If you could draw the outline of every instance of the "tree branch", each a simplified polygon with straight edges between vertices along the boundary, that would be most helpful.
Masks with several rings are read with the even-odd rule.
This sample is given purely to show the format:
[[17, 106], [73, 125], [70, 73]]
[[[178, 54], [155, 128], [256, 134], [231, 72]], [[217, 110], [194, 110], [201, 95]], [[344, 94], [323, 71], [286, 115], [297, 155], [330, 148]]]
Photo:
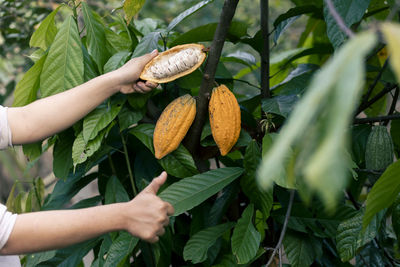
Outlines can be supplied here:
[[[395, 112], [397, 103], [399, 97], [400, 89], [398, 88], [396, 88], [394, 96], [393, 96], [391, 105], [389, 109], [388, 115], [392, 115]], [[389, 122], [389, 120], [383, 123], [385, 124], [382, 125], [386, 126]]]
[[376, 117], [364, 118], [358, 118], [354, 119], [353, 123], [356, 124], [362, 124], [367, 123], [380, 122], [392, 120], [400, 120], [400, 114], [394, 114], [390, 115]]
[[263, 41], [263, 45], [261, 53], [261, 67], [260, 71], [261, 77], [261, 94], [262, 98], [270, 98], [269, 77], [270, 73], [269, 66], [270, 57], [269, 59], [269, 37], [268, 30], [269, 4], [269, 0], [260, 0], [260, 8], [261, 26]]
[[365, 103], [361, 103], [361, 104], [356, 113], [357, 115], [361, 113], [364, 110], [372, 105], [376, 102], [382, 97], [392, 90], [398, 86], [396, 85], [391, 84], [386, 86], [385, 87], [385, 88], [371, 99], [371, 100]]
[[351, 38], [354, 37], [354, 33], [347, 27], [343, 20], [337, 12], [331, 0], [325, 0], [326, 3], [329, 11], [335, 20], [338, 26], [341, 30], [343, 32], [349, 37]]
[[210, 49], [204, 70], [202, 83], [199, 92], [196, 103], [197, 108], [195, 119], [184, 142], [187, 148], [196, 159], [196, 152], [200, 145], [200, 139], [202, 130], [206, 119], [209, 99], [211, 91], [214, 85], [214, 79], [220, 57], [225, 40], [227, 34], [239, 0], [225, 0], [222, 10], [220, 18]]
[[295, 191], [291, 189], [290, 194], [290, 198], [287, 210], [285, 217], [285, 219], [280, 237], [277, 244], [268, 261], [266, 265], [266, 267], [268, 267], [272, 262], [277, 252], [280, 248], [282, 244], [286, 231], [288, 222], [290, 217], [291, 211], [293, 204]]

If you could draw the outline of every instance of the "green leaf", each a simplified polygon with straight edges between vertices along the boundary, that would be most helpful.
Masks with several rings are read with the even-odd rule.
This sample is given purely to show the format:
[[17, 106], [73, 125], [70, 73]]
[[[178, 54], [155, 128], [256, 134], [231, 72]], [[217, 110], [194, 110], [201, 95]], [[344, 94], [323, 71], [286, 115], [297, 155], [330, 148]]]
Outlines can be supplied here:
[[96, 69], [96, 65], [89, 54], [85, 46], [82, 45], [81, 48], [82, 48], [84, 65], [84, 80], [85, 82], [90, 80], [98, 76], [98, 72]]
[[22, 78], [17, 84], [14, 93], [14, 97], [13, 106], [16, 107], [24, 106], [36, 100], [37, 98], [37, 93], [39, 89], [40, 80], [40, 76], [43, 68], [44, 63], [46, 59], [47, 55], [45, 54], [26, 72]]
[[[352, 1], [342, 0], [332, 0], [333, 4], [337, 12], [343, 20], [347, 27], [351, 26], [362, 19], [368, 7], [371, 0], [356, 0]], [[327, 26], [327, 34], [331, 42], [336, 49], [346, 40], [346, 34], [341, 30], [333, 16], [331, 15], [329, 10], [325, 1], [324, 2], [324, 15]]]
[[131, 53], [127, 51], [123, 51], [115, 54], [110, 58], [104, 66], [104, 73], [110, 72], [117, 69], [122, 66], [124, 65], [131, 55]]
[[115, 101], [111, 106], [105, 105], [99, 106], [85, 117], [83, 121], [83, 138], [86, 143], [93, 139], [97, 136], [99, 132], [108, 126], [116, 117], [120, 111], [123, 105], [123, 100], [119, 101]]
[[273, 203], [273, 189], [271, 188], [266, 191], [261, 191], [258, 186], [256, 180], [256, 171], [261, 160], [261, 150], [255, 140], [252, 140], [246, 149], [243, 165], [245, 169], [245, 174], [240, 181], [241, 187], [246, 196], [255, 204], [258, 209], [262, 211], [262, 212], [266, 218], [268, 217]]
[[[390, 134], [392, 138], [395, 150], [396, 152], [397, 150], [397, 158], [399, 158], [400, 156], [400, 120], [393, 120], [392, 122], [391, 120]], [[400, 113], [395, 113], [398, 114]]]
[[130, 199], [126, 191], [121, 183], [115, 176], [111, 176], [108, 181], [107, 183], [105, 197], [105, 204], [117, 203], [124, 202], [128, 202]]
[[81, 42], [76, 24], [72, 16], [69, 16], [62, 25], [56, 36], [54, 41], [51, 46], [47, 57], [44, 63], [42, 72], [40, 78], [40, 89], [42, 97], [46, 97], [61, 92], [79, 85], [83, 83], [83, 74], [84, 72], [83, 57], [81, 46]]
[[59, 10], [62, 6], [60, 5], [53, 11], [41, 22], [39, 26], [33, 34], [31, 38], [29, 43], [30, 47], [38, 47], [44, 50], [48, 50], [47, 49], [52, 43], [57, 33], [57, 28], [56, 28], [54, 20], [55, 16]]
[[153, 138], [153, 134], [155, 126], [152, 124], [140, 124], [132, 129], [130, 132], [132, 134], [138, 138], [152, 153], [154, 156]]
[[253, 224], [254, 205], [250, 204], [243, 212], [241, 217], [238, 221], [235, 227], [232, 235], [231, 244], [233, 253], [236, 257], [239, 264], [243, 264], [247, 263], [253, 259], [256, 255], [260, 245], [261, 237], [260, 233], [256, 230]]
[[50, 250], [52, 251], [48, 251], [39, 253], [31, 254], [26, 256], [26, 267], [32, 267], [37, 266], [41, 263], [51, 259], [56, 256], [56, 250]]
[[166, 30], [168, 32], [170, 32], [172, 30], [181, 22], [186, 18], [191, 15], [195, 13], [206, 5], [214, 1], [212, 0], [204, 0], [200, 2], [181, 13], [175, 18], [170, 22]]
[[347, 181], [348, 172], [351, 167], [351, 161], [347, 151], [348, 138], [347, 131], [353, 117], [354, 108], [357, 104], [362, 90], [364, 78], [364, 57], [376, 42], [376, 35], [372, 32], [366, 32], [351, 39], [314, 77], [304, 96], [299, 100], [282, 129], [276, 141], [265, 156], [258, 172], [259, 183], [264, 189], [272, 186], [274, 179], [280, 176], [280, 172], [285, 168], [285, 158], [290, 158], [291, 150], [296, 152], [291, 164], [288, 179], [296, 178], [301, 176], [305, 183], [304, 187], [317, 192], [324, 200], [327, 208], [333, 208], [337, 197], [342, 191]]
[[191, 261], [195, 264], [205, 261], [207, 258], [207, 253], [209, 249], [216, 241], [220, 237], [227, 231], [231, 229], [235, 224], [231, 222], [222, 224], [204, 229], [192, 236], [185, 246], [183, 253], [183, 257], [185, 261]]
[[72, 148], [74, 140], [74, 134], [72, 130], [68, 130], [59, 134], [53, 150], [53, 169], [54, 175], [58, 178], [62, 179], [66, 179], [68, 175], [70, 169], [73, 165], [72, 156]]
[[105, 46], [106, 40], [104, 27], [99, 16], [91, 10], [85, 2], [81, 2], [83, 16], [86, 28], [86, 43], [88, 50], [88, 52], [92, 57], [96, 63], [99, 70], [101, 71], [109, 56], [109, 54]]
[[159, 197], [168, 202], [176, 209], [174, 215], [176, 216], [198, 205], [210, 197], [218, 192], [237, 178], [243, 173], [243, 169], [235, 167], [228, 167], [226, 168], [216, 169], [187, 178], [181, 180], [171, 185], [160, 193]]
[[368, 266], [379, 267], [383, 267], [392, 265], [392, 261], [391, 263], [384, 254], [383, 250], [381, 248], [377, 248], [375, 244], [371, 243], [365, 246], [365, 248], [360, 251], [356, 256], [356, 267], [363, 267]]
[[144, 4], [145, 2], [145, 0], [125, 0], [123, 6], [123, 8], [125, 15], [126, 20], [128, 24], [129, 24], [132, 19], [140, 10]]
[[112, 244], [107, 253], [107, 255], [103, 267], [113, 267], [117, 266], [128, 257], [128, 259], [137, 244], [139, 240], [139, 239], [130, 235], [129, 233], [125, 232], [120, 232], [120, 234], [117, 239], [114, 240]]
[[[210, 23], [192, 29], [180, 35], [173, 40], [170, 46], [172, 47], [177, 45], [191, 43], [196, 43], [201, 42], [212, 41], [217, 27], [219, 23]], [[236, 21], [232, 21], [232, 22], [228, 31], [226, 39], [234, 43], [247, 35], [247, 26], [242, 22]]]
[[341, 260], [344, 262], [348, 261], [355, 257], [357, 250], [374, 239], [378, 232], [384, 213], [378, 214], [373, 219], [365, 230], [366, 231], [362, 231], [362, 222], [364, 214], [364, 210], [361, 210], [353, 217], [344, 221], [338, 226], [336, 240], [337, 252], [338, 250]]
[[390, 23], [384, 23], [381, 28], [384, 36], [388, 44], [388, 52], [390, 55], [390, 61], [393, 71], [395, 73], [398, 83], [400, 80], [400, 50], [399, 52], [400, 39], [398, 34], [400, 33], [400, 28], [398, 24]]
[[318, 258], [322, 257], [322, 244], [318, 240], [311, 236], [306, 234], [288, 231], [285, 236], [283, 243], [286, 255], [289, 260], [291, 267], [298, 267], [309, 266]]
[[400, 178], [399, 180], [400, 172], [400, 160], [399, 160], [389, 166], [378, 180], [374, 185], [371, 190], [368, 194], [366, 202], [366, 210], [365, 215], [363, 219], [363, 228], [365, 228], [370, 222], [375, 214], [384, 209], [389, 207], [395, 200], [397, 196], [400, 192]]
[[395, 202], [393, 204], [392, 218], [391, 219], [394, 231], [398, 240], [400, 240], [400, 193], [396, 198]]
[[161, 32], [160, 31], [156, 31], [148, 34], [141, 39], [139, 43], [136, 47], [132, 56], [132, 58], [135, 58], [151, 52], [155, 49], [158, 49], [158, 42], [161, 36]]
[[122, 131], [128, 128], [137, 123], [143, 118], [144, 114], [143, 115], [144, 112], [137, 110], [132, 110], [126, 106], [124, 106], [118, 115], [118, 121], [120, 129], [120, 131]]
[[282, 116], [286, 118], [289, 116], [294, 106], [297, 102], [299, 98], [297, 95], [279, 95], [271, 98], [263, 99], [262, 100], [262, 108], [264, 112], [277, 114]]

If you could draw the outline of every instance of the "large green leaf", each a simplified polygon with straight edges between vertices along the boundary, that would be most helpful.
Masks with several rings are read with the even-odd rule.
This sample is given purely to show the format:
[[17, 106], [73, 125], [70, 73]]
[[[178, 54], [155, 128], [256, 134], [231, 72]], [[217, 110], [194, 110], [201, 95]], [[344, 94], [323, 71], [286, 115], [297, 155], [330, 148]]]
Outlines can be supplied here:
[[210, 247], [215, 243], [217, 239], [221, 236], [227, 231], [231, 229], [235, 224], [231, 222], [222, 224], [204, 229], [192, 236], [185, 246], [183, 253], [183, 257], [186, 261], [191, 260], [194, 264], [202, 262], [207, 259], [207, 253]]
[[131, 53], [127, 51], [123, 51], [115, 54], [110, 58], [104, 66], [104, 73], [106, 73], [117, 69], [123, 65], [124, 65], [131, 55]]
[[125, 0], [123, 5], [123, 9], [125, 13], [125, 17], [128, 24], [129, 24], [131, 20], [140, 10], [144, 4], [145, 2], [145, 0]]
[[176, 216], [198, 205], [210, 197], [218, 192], [237, 178], [243, 173], [243, 169], [236, 167], [229, 167], [212, 170], [204, 173], [198, 174], [188, 178], [183, 179], [171, 185], [160, 193], [159, 197], [173, 205], [175, 209], [175, 216]]
[[59, 134], [53, 150], [53, 170], [54, 174], [57, 178], [66, 179], [68, 175], [70, 169], [73, 165], [72, 156], [72, 148], [74, 140], [74, 134], [72, 130], [68, 130]]
[[49, 46], [50, 46], [54, 39], [57, 33], [57, 29], [55, 25], [54, 19], [61, 6], [61, 5], [58, 7], [53, 11], [41, 22], [39, 26], [33, 34], [30, 40], [29, 45], [32, 47], [38, 47], [46, 51]]
[[373, 219], [365, 230], [366, 231], [362, 231], [362, 219], [364, 215], [364, 209], [359, 212], [353, 217], [344, 221], [338, 226], [336, 239], [337, 243], [336, 244], [341, 260], [344, 262], [348, 261], [355, 257], [357, 250], [369, 242], [374, 239], [378, 232], [384, 213], [377, 214]]
[[81, 46], [81, 41], [79, 35], [77, 26], [72, 16], [69, 16], [62, 25], [56, 36], [54, 41], [51, 46], [47, 57], [44, 63], [42, 72], [40, 78], [40, 89], [42, 97], [46, 97], [61, 92], [79, 85], [83, 83], [83, 74], [84, 72], [83, 57]]
[[26, 258], [26, 262], [25, 266], [28, 267], [33, 267], [37, 266], [41, 263], [51, 259], [56, 256], [56, 250], [52, 250], [50, 251], [43, 252], [27, 255]]
[[151, 52], [155, 49], [158, 49], [158, 42], [160, 38], [162, 33], [160, 31], [156, 31], [148, 34], [141, 39], [139, 43], [136, 47], [133, 53], [132, 58], [135, 58]]
[[397, 196], [400, 192], [400, 160], [399, 160], [389, 166], [378, 180], [374, 185], [369, 193], [367, 197], [366, 206], [366, 210], [365, 215], [363, 219], [363, 228], [365, 228], [370, 222], [375, 214], [384, 209], [389, 207], [395, 200]]
[[285, 166], [285, 158], [289, 157], [292, 149], [296, 152], [296, 157], [291, 165], [291, 174], [296, 178], [301, 177], [305, 181], [303, 190], [315, 191], [322, 197], [328, 208], [333, 208], [337, 197], [342, 191], [347, 182], [348, 172], [351, 167], [351, 161], [347, 151], [348, 139], [347, 130], [353, 117], [354, 108], [358, 103], [364, 79], [364, 57], [376, 42], [376, 35], [372, 32], [366, 32], [353, 38], [315, 75], [305, 95], [299, 100], [290, 116], [283, 127], [276, 141], [265, 156], [258, 172], [259, 181], [263, 188], [269, 188]]
[[123, 100], [119, 101], [116, 101], [110, 105], [103, 105], [98, 107], [86, 116], [83, 121], [83, 138], [86, 143], [93, 139], [97, 136], [99, 132], [109, 125], [116, 117], [120, 111], [123, 105]]
[[266, 219], [268, 217], [273, 203], [273, 188], [270, 188], [266, 191], [261, 191], [258, 186], [256, 180], [256, 171], [261, 160], [261, 150], [256, 141], [252, 140], [246, 149], [244, 160], [243, 164], [245, 169], [245, 174], [240, 180], [242, 190], [255, 206], [260, 210], [261, 210]]
[[232, 252], [236, 257], [238, 264], [244, 264], [250, 262], [256, 255], [260, 245], [261, 237], [260, 233], [256, 229], [253, 224], [254, 205], [250, 204], [243, 212], [241, 217], [238, 221], [234, 229], [231, 240]]
[[[181, 178], [187, 177], [198, 173], [193, 159], [191, 155], [186, 148], [185, 149], [181, 144], [177, 149], [160, 160], [159, 161], [160, 164], [164, 169], [168, 173], [176, 177]], [[154, 155], [153, 140], [154, 125], [150, 124], [141, 124], [131, 130], [130, 133], [136, 136]]]
[[117, 203], [122, 202], [128, 202], [130, 199], [128, 194], [123, 186], [116, 176], [111, 176], [108, 181], [107, 183], [105, 197], [105, 204]]
[[318, 258], [322, 257], [322, 244], [318, 240], [311, 236], [296, 232], [288, 231], [285, 236], [283, 243], [286, 255], [292, 267], [300, 267], [309, 266]]
[[213, 2], [213, 0], [204, 0], [200, 2], [181, 13], [175, 18], [170, 22], [166, 30], [168, 32], [169, 32], [175, 28], [179, 23], [189, 16], [193, 14], [209, 3]]
[[26, 72], [22, 78], [17, 84], [14, 93], [14, 99], [13, 106], [15, 107], [24, 106], [36, 100], [40, 82], [40, 75], [42, 71], [44, 63], [46, 59], [47, 55], [44, 55]]
[[99, 70], [101, 71], [109, 56], [108, 52], [105, 45], [106, 41], [104, 26], [101, 21], [98, 15], [93, 12], [88, 6], [86, 2], [81, 2], [83, 16], [86, 28], [86, 43], [89, 53], [92, 57], [96, 63]]
[[279, 95], [271, 98], [263, 99], [262, 100], [262, 108], [264, 112], [277, 114], [287, 118], [295, 105], [299, 98], [297, 95]]
[[139, 239], [130, 235], [129, 233], [125, 232], [120, 232], [120, 234], [117, 239], [114, 240], [107, 253], [103, 267], [112, 267], [119, 266], [119, 264], [128, 258], [129, 258], [133, 250], [137, 244], [139, 240]]
[[[364, 15], [368, 7], [371, 0], [355, 0], [351, 1], [343, 0], [332, 0], [333, 4], [337, 12], [342, 18], [346, 26], [350, 27], [355, 23], [360, 21]], [[333, 16], [331, 14], [325, 1], [324, 2], [324, 13], [325, 19], [327, 26], [327, 33], [330, 40], [334, 47], [337, 48], [346, 40], [346, 34], [341, 30]]]

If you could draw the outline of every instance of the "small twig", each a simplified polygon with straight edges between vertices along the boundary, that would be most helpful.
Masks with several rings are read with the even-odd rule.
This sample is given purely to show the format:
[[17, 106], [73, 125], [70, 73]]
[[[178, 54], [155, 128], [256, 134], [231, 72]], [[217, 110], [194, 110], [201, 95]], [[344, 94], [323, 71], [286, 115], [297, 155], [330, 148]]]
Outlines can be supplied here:
[[279, 266], [282, 267], [282, 245], [279, 250]]
[[384, 70], [385, 70], [388, 65], [388, 60], [387, 58], [384, 64], [376, 77], [373, 83], [369, 87], [367, 92], [363, 98], [362, 103], [364, 103], [368, 102], [369, 97], [370, 97], [373, 90], [377, 84], [380, 79], [382, 75]]
[[262, 98], [270, 98], [271, 92], [270, 94], [269, 79], [270, 71], [269, 67], [270, 55], [268, 27], [269, 28], [268, 22], [269, 12], [269, 0], [260, 0], [260, 10], [261, 28], [263, 39], [263, 44], [261, 54], [260, 53], [261, 59], [261, 66], [260, 70], [261, 80], [261, 94]]
[[133, 177], [133, 174], [131, 169], [129, 157], [126, 142], [124, 137], [121, 132], [121, 134], [120, 134], [123, 146], [124, 154], [128, 170], [129, 175], [132, 188], [135, 197], [138, 193], [139, 192], [137, 192]]
[[233, 81], [236, 81], [248, 84], [248, 85], [258, 89], [262, 89], [260, 87], [249, 82], [244, 80], [238, 79], [233, 79]]
[[343, 32], [349, 37], [351, 38], [354, 37], [354, 33], [348, 28], [341, 17], [337, 12], [331, 0], [325, 0], [326, 3], [329, 11], [335, 20], [338, 26], [341, 30]]
[[369, 169], [353, 169], [357, 172], [363, 172], [377, 175], [381, 175], [383, 173], [382, 171], [378, 171]]
[[382, 97], [384, 96], [389, 92], [397, 87], [397, 85], [396, 85], [391, 84], [384, 87], [379, 93], [375, 95], [372, 99], [365, 103], [361, 103], [361, 104], [356, 113], [357, 115], [359, 114], [367, 108], [374, 104], [376, 102]]
[[269, 260], [266, 265], [266, 267], [268, 267], [272, 262], [278, 250], [281, 246], [286, 232], [287, 226], [290, 216], [294, 198], [295, 192], [296, 191], [292, 190], [290, 192], [290, 198], [286, 214], [285, 219], [280, 237], [277, 244], [272, 253]]
[[382, 122], [392, 120], [400, 120], [400, 114], [394, 114], [390, 115], [376, 117], [364, 118], [358, 118], [354, 119], [353, 123], [356, 124], [361, 124], [377, 122]]
[[[397, 103], [399, 97], [400, 89], [398, 88], [396, 88], [394, 96], [393, 96], [391, 105], [389, 109], [388, 115], [392, 115], [395, 112]], [[389, 122], [389, 120], [388, 120], [382, 124], [385, 126], [387, 126]]]
[[215, 160], [217, 168], [220, 168], [220, 163], [217, 155], [215, 158]]

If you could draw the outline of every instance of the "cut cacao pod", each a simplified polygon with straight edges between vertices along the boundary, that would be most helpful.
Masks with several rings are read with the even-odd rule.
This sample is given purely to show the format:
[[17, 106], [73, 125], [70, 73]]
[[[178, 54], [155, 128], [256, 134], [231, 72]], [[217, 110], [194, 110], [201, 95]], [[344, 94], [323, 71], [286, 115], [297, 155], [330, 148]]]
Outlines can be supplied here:
[[394, 155], [394, 147], [392, 139], [385, 126], [374, 126], [371, 132], [368, 137], [367, 141], [365, 154], [366, 168], [374, 170], [382, 170], [386, 169], [389, 165], [393, 163]]
[[224, 85], [221, 85], [213, 89], [209, 105], [209, 118], [213, 137], [219, 149], [222, 156], [226, 155], [236, 143], [239, 137], [241, 129], [241, 116], [239, 104], [233, 93]]
[[180, 97], [171, 102], [164, 110], [161, 115], [156, 124], [153, 137], [153, 143], [155, 152], [155, 156], [158, 160], [162, 158], [176, 149], [177, 149], [190, 127], [196, 115], [196, 100], [191, 95], [187, 94]]
[[206, 57], [206, 54], [203, 50], [204, 46], [200, 44], [187, 44], [176, 46], [166, 51], [161, 53], [151, 60], [144, 68], [140, 76], [141, 79], [157, 83], [166, 83], [191, 73], [201, 66]]

